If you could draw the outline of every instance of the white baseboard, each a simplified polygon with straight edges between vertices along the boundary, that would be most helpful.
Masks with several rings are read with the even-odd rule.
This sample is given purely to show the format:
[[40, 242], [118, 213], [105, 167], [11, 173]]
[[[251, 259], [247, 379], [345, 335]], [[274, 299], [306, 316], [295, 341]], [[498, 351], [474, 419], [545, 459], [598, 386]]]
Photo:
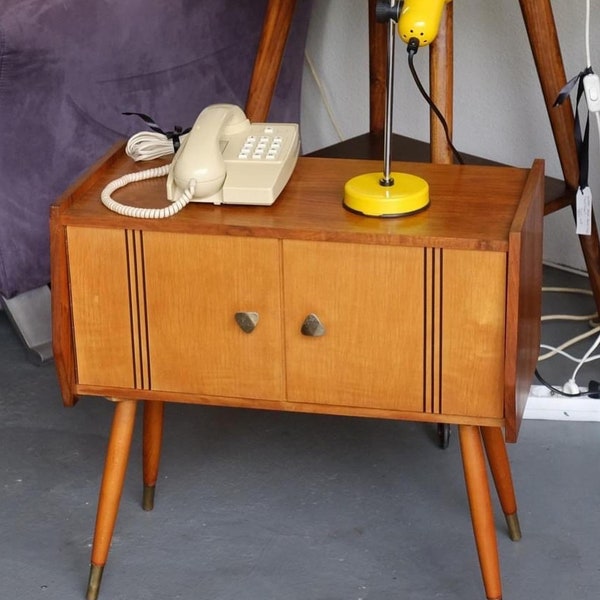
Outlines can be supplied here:
[[578, 397], [568, 397], [553, 393], [543, 386], [533, 385], [531, 389], [524, 415], [525, 419], [565, 421], [585, 421], [600, 422], [600, 399], [592, 399], [586, 396]]

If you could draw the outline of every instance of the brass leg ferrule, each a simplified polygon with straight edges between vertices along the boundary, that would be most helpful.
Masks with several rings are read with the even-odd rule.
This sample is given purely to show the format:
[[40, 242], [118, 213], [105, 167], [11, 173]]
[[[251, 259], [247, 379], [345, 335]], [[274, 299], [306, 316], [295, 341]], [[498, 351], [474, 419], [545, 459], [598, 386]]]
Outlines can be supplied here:
[[519, 541], [521, 538], [521, 532], [520, 525], [517, 512], [510, 515], [506, 515], [506, 524], [507, 522], [509, 536], [512, 541]]
[[155, 487], [154, 485], [150, 486], [144, 485], [143, 492], [142, 506], [143, 510], [147, 511], [151, 511], [154, 507]]
[[92, 565], [90, 567], [90, 571], [87, 592], [86, 596], [86, 600], [97, 600], [99, 593], [100, 587], [104, 566]]

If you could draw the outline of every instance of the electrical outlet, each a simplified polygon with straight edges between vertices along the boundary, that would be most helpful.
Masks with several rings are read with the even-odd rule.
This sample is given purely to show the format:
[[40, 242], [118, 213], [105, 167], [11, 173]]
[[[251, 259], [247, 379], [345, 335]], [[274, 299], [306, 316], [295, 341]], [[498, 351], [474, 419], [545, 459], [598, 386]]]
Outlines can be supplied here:
[[[557, 393], [545, 386], [541, 385], [531, 385], [530, 391], [529, 398], [535, 397], [536, 398], [550, 398], [561, 397], [561, 395]], [[556, 389], [562, 391], [562, 386], [552, 386]]]
[[[532, 385], [524, 415], [524, 419], [575, 421], [587, 421], [600, 422], [600, 400], [590, 398], [586, 396], [569, 397], [558, 394], [541, 385]], [[553, 386], [561, 390], [563, 386]]]

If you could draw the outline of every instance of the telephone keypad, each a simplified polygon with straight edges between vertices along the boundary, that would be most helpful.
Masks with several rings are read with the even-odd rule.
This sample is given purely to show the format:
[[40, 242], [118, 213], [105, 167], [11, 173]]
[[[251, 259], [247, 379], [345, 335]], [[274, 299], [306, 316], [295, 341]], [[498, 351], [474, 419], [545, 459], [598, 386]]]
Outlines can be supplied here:
[[[262, 135], [258, 137], [254, 135], [249, 135], [245, 140], [239, 152], [238, 158], [242, 160], [270, 160], [272, 161], [277, 159], [282, 145], [283, 140], [280, 135]], [[265, 134], [273, 134], [275, 129], [268, 127], [264, 131]]]

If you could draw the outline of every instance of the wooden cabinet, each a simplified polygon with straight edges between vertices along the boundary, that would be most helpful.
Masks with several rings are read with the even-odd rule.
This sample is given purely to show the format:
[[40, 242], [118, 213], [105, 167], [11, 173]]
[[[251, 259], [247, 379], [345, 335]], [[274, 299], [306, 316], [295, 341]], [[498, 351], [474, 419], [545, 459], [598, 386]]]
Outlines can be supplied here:
[[[69, 322], [59, 324], [72, 332], [72, 392], [146, 393], [150, 399], [165, 394], [184, 401], [450, 422], [474, 421], [489, 424], [517, 423], [516, 374], [507, 386], [508, 343], [518, 352], [518, 330], [522, 327], [520, 295], [538, 297], [539, 264], [531, 283], [512, 272], [540, 259], [541, 226], [528, 230], [539, 216], [541, 170], [472, 168], [420, 165], [432, 187], [432, 206], [422, 214], [402, 219], [375, 219], [353, 215], [330, 199], [332, 189], [340, 195], [344, 180], [365, 166], [361, 161], [337, 161], [338, 176], [321, 181], [318, 168], [327, 161], [308, 159], [299, 162], [300, 175], [272, 208], [191, 206], [176, 217], [162, 222], [127, 219], [108, 212], [88, 193], [69, 207], [61, 206], [59, 220], [66, 236], [64, 260], [68, 271]], [[307, 335], [302, 323], [309, 317], [320, 321], [323, 335]], [[257, 325], [249, 333], [235, 319], [240, 313], [253, 315]], [[485, 203], [491, 198], [503, 200], [493, 220]], [[524, 257], [520, 243], [525, 232], [529, 245], [536, 244], [533, 255]], [[163, 194], [159, 182], [145, 182], [146, 193]], [[515, 219], [523, 212], [526, 218], [515, 230]], [[462, 210], [456, 211], [454, 198], [462, 198]], [[510, 243], [513, 229], [519, 244]], [[536, 193], [524, 194], [527, 184]], [[507, 405], [507, 393], [516, 399]]]
[[[137, 220], [110, 213], [97, 200], [105, 183], [136, 167], [118, 149], [53, 206], [51, 218], [53, 330], [55, 361], [65, 405], [73, 405], [78, 395], [102, 395], [116, 400], [98, 511], [88, 591], [95, 598], [117, 515], [138, 400], [144, 401], [144, 506], [151, 509], [158, 470], [164, 402], [183, 402], [458, 424], [466, 483], [487, 597], [501, 597], [496, 543], [483, 448], [484, 443], [512, 540], [521, 536], [504, 439], [515, 442], [539, 349], [543, 164], [537, 160], [531, 169], [437, 165], [396, 165], [429, 181], [432, 205], [422, 213], [399, 219], [376, 219], [349, 213], [340, 204], [344, 181], [379, 167], [375, 162], [349, 160], [300, 159], [286, 190], [272, 207], [192, 205], [168, 220]], [[130, 204], [164, 205], [164, 180], [143, 181], [124, 191]]]
[[[430, 182], [432, 204], [425, 212], [402, 219], [375, 219], [351, 214], [340, 206], [343, 182], [375, 165], [365, 161], [301, 159], [286, 190], [273, 207], [221, 207], [194, 204], [169, 220], [136, 220], [110, 213], [96, 200], [103, 184], [132, 165], [116, 153], [96, 178], [53, 209], [55, 353], [67, 405], [80, 393], [229, 405], [507, 427], [507, 439], [515, 439], [537, 353], [541, 272], [541, 219], [543, 168], [541, 161], [532, 169], [411, 164], [410, 169]], [[157, 205], [164, 201], [163, 180], [138, 183], [133, 200]], [[250, 334], [236, 323], [236, 313], [254, 313], [259, 322]], [[325, 335], [309, 336], [301, 328], [310, 314], [321, 322]]]

